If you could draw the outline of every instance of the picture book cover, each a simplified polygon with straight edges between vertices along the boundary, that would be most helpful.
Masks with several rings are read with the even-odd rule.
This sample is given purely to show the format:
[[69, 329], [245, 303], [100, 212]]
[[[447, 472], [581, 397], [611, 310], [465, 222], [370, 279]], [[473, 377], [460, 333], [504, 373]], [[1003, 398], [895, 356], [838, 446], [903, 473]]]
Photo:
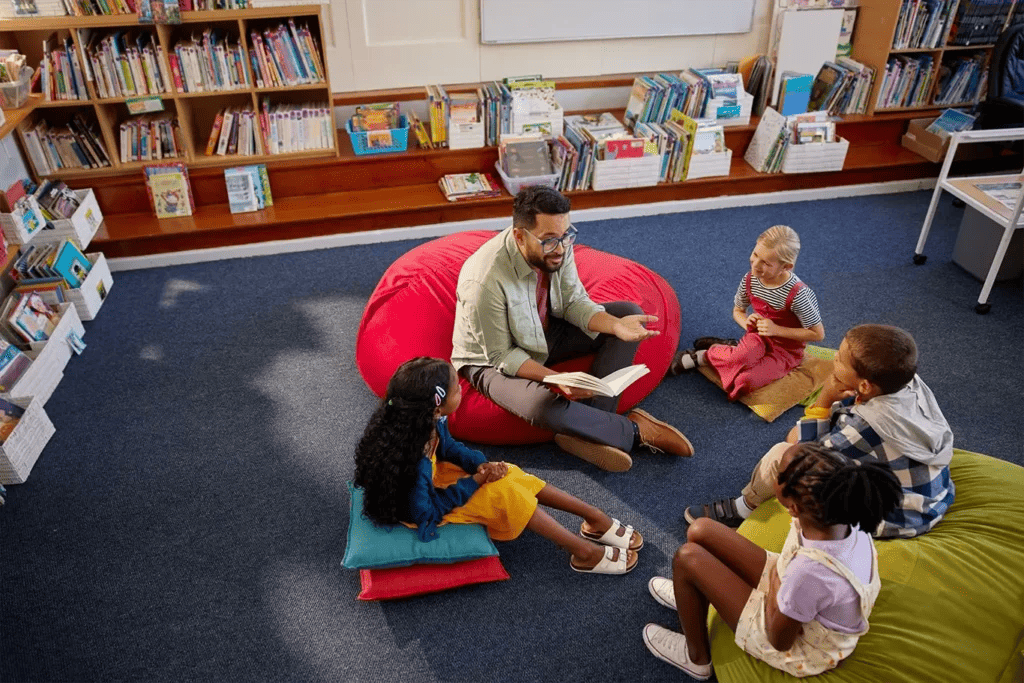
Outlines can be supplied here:
[[1, 339], [0, 340], [0, 386], [0, 391], [7, 392], [15, 385], [25, 371], [31, 364], [31, 359], [15, 346]]
[[24, 409], [6, 400], [0, 399], [0, 442], [6, 441], [24, 414]]
[[178, 163], [171, 163], [162, 165], [145, 166], [145, 172], [151, 205], [158, 218], [167, 218], [187, 216], [192, 216], [194, 206], [186, 168], [184, 164]]
[[31, 342], [48, 340], [60, 318], [57, 312], [52, 309], [36, 294], [31, 293], [22, 295], [14, 306], [8, 320], [13, 329], [27, 341]]
[[77, 288], [82, 285], [92, 265], [86, 256], [70, 241], [64, 241], [54, 261], [53, 268], [59, 276], [63, 278], [71, 288]]
[[609, 139], [604, 142], [605, 148], [605, 160], [625, 158], [634, 158], [644, 156], [644, 139]]
[[240, 213], [256, 211], [262, 208], [255, 188], [253, 177], [247, 169], [243, 167], [225, 169], [225, 177], [229, 206], [231, 213]]

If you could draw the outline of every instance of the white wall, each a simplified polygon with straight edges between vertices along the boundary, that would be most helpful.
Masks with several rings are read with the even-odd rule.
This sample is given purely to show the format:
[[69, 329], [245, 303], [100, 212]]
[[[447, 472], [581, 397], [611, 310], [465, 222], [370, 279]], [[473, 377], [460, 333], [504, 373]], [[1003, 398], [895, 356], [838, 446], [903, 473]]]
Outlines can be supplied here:
[[[639, 71], [676, 70], [691, 66], [721, 65], [767, 51], [773, 0], [757, 0], [752, 31], [742, 34], [493, 45], [479, 44], [479, 0], [332, 0], [325, 8], [328, 58], [333, 92], [425, 85], [429, 83], [475, 82], [538, 72], [547, 77], [589, 76]], [[622, 0], [622, 11], [628, 12], [632, 0]]]

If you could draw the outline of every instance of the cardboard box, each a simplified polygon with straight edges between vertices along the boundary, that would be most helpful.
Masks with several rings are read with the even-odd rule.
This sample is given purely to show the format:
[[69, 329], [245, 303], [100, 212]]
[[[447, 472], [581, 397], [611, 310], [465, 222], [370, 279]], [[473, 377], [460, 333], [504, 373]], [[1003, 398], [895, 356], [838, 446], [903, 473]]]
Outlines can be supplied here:
[[912, 119], [908, 125], [908, 131], [902, 138], [902, 146], [916, 153], [934, 163], [941, 163], [944, 159], [951, 137], [943, 137], [925, 130], [936, 119], [932, 118]]

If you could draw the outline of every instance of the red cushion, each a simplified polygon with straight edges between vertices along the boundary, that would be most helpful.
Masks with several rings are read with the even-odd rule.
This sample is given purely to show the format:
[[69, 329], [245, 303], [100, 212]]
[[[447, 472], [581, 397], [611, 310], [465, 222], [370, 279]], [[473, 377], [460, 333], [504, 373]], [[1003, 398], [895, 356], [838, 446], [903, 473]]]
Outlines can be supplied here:
[[[474, 231], [451, 235], [420, 245], [400, 257], [387, 270], [367, 303], [357, 334], [356, 362], [363, 379], [376, 395], [383, 396], [389, 379], [401, 363], [417, 356], [451, 357], [458, 274], [464, 261], [496, 232]], [[652, 326], [662, 334], [640, 344], [634, 363], [645, 363], [652, 371], [625, 390], [619, 403], [619, 412], [627, 411], [652, 392], [666, 372], [680, 340], [680, 306], [672, 286], [653, 271], [627, 259], [578, 244], [574, 247], [578, 274], [594, 302], [632, 301], [660, 320]], [[530, 425], [479, 394], [462, 380], [463, 400], [459, 410], [450, 417], [449, 426], [455, 438], [485, 444], [528, 444], [551, 440], [552, 433]], [[558, 364], [558, 370], [588, 370], [591, 357]]]
[[393, 599], [441, 591], [472, 584], [506, 580], [511, 578], [496, 555], [444, 565], [423, 564], [404, 567], [360, 570], [361, 590], [357, 597], [361, 600], [378, 600]]

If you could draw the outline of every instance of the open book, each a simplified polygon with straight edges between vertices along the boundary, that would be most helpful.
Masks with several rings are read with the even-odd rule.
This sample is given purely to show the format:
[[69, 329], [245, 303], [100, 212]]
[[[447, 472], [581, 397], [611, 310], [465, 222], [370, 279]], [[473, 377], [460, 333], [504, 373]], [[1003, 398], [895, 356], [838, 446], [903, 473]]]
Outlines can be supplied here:
[[598, 395], [611, 397], [618, 395], [636, 380], [651, 372], [644, 363], [623, 368], [600, 379], [585, 372], [574, 372], [560, 373], [547, 376], [543, 381], [547, 383], [589, 390]]

